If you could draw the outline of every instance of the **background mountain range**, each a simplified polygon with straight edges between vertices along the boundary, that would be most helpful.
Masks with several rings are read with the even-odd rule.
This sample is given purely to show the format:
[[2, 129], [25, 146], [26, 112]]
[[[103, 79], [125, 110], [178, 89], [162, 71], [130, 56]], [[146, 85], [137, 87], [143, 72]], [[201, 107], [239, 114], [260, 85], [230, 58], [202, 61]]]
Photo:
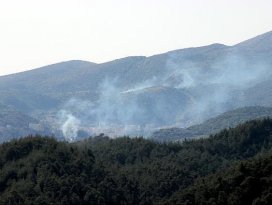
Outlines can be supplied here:
[[[234, 110], [234, 116], [242, 110], [236, 109], [251, 106], [259, 106], [268, 107], [272, 106], [272, 31], [232, 46], [227, 46], [220, 44], [214, 44], [207, 46], [177, 50], [149, 57], [140, 56], [128, 57], [100, 64], [83, 61], [71, 61], [59, 63], [20, 73], [0, 77], [0, 113], [1, 117], [0, 132], [1, 141], [17, 136], [22, 136], [28, 133], [45, 133], [63, 137], [71, 141], [77, 139], [74, 137], [82, 137], [102, 132], [112, 136], [125, 134], [140, 135], [147, 135], [159, 129], [171, 127], [186, 128], [203, 122], [227, 111]], [[255, 114], [240, 118], [247, 120], [257, 117], [264, 117], [263, 112], [259, 115]], [[219, 128], [229, 127], [229, 122]], [[266, 114], [271, 115], [270, 107]], [[200, 135], [209, 133], [202, 131]], [[249, 114], [255, 108], [250, 108]], [[235, 124], [240, 120], [234, 120]], [[10, 123], [11, 118], [14, 124]]]
[[252, 119], [257, 119], [272, 118], [272, 108], [268, 107], [252, 106], [254, 107], [247, 107], [239, 108], [234, 110], [228, 111], [217, 116], [209, 119], [200, 124], [195, 125], [185, 128], [175, 128], [161, 129], [156, 131], [152, 134], [152, 138], [159, 141], [177, 141], [184, 140], [190, 138], [194, 138], [207, 137], [212, 134], [215, 134], [224, 129], [231, 128], [243, 123]]

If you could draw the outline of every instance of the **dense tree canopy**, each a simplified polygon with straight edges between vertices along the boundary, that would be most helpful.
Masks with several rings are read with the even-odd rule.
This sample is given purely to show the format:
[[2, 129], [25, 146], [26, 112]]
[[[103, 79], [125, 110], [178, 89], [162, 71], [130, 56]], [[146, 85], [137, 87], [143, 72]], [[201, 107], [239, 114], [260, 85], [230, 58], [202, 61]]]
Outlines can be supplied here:
[[140, 138], [123, 137], [112, 139], [102, 135], [75, 143], [59, 142], [52, 138], [47, 137], [31, 136], [0, 145], [0, 204], [244, 204], [271, 204], [272, 195], [271, 191], [272, 155], [270, 150], [272, 141], [272, 120], [267, 119], [258, 121], [252, 121], [231, 129], [222, 131], [205, 139], [191, 140], [186, 140], [182, 143], [160, 143]]

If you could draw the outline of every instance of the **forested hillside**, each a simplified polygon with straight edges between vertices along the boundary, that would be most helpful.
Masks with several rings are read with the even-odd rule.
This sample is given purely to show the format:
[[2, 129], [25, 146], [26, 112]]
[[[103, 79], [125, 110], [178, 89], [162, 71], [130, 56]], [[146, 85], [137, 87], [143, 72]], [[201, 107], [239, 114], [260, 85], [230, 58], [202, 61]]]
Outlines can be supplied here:
[[249, 120], [266, 118], [268, 117], [272, 117], [272, 107], [250, 106], [252, 107], [246, 107], [240, 108], [223, 113], [213, 118], [207, 120], [200, 124], [194, 125], [187, 128], [171, 128], [161, 129], [154, 132], [151, 137], [155, 140], [162, 141], [176, 141], [183, 140], [186, 138], [191, 138], [206, 137], [210, 135], [210, 134], [214, 134], [218, 132], [223, 129], [234, 127]]
[[[102, 135], [75, 143], [58, 142], [54, 139], [46, 137], [29, 137], [5, 143], [0, 146], [0, 204], [176, 204], [212, 204], [222, 204], [217, 200], [222, 196], [225, 201], [231, 198], [230, 204], [235, 204], [235, 197], [240, 197], [240, 204], [247, 204], [253, 200], [257, 203], [268, 204], [269, 182], [271, 158], [269, 154], [272, 146], [272, 120], [265, 119], [257, 121], [251, 121], [237, 127], [222, 131], [205, 139], [193, 140], [188, 140], [181, 143], [160, 143], [140, 138], [121, 137], [116, 139], [111, 139]], [[250, 198], [245, 197], [251, 193], [252, 186], [256, 181], [257, 185], [259, 181], [267, 180], [260, 191]], [[231, 189], [218, 187], [217, 179], [222, 180], [222, 184], [229, 185]], [[259, 171], [255, 167], [266, 168]], [[236, 172], [236, 167], [239, 167], [240, 171]], [[243, 195], [239, 195], [242, 188]], [[202, 181], [207, 187], [201, 185]], [[253, 161], [244, 161], [253, 159]]]
[[237, 163], [230, 168], [226, 170], [198, 180], [194, 185], [184, 190], [178, 192], [166, 203], [171, 204], [201, 204], [205, 205], [214, 204], [222, 205], [226, 204], [231, 205], [250, 204], [257, 205], [268, 205], [272, 204], [272, 151], [268, 152], [270, 153], [257, 156], [252, 159]]

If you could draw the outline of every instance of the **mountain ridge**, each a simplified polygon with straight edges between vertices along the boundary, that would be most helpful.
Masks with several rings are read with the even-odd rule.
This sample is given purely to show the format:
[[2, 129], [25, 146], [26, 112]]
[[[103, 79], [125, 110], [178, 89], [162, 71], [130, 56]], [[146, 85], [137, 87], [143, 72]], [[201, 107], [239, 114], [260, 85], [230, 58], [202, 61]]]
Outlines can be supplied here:
[[272, 31], [269, 31], [264, 33], [248, 39], [236, 44], [232, 45], [227, 45], [220, 43], [213, 43], [208, 45], [192, 47], [177, 49], [172, 50], [161, 53], [148, 56], [141, 55], [135, 56], [131, 56], [123, 57], [104, 62], [100, 63], [97, 63], [89, 61], [76, 59], [58, 62], [50, 64], [36, 68], [16, 73], [9, 74], [1, 76], [0, 77], [0, 78], [5, 77], [31, 72], [41, 69], [46, 69], [47, 67], [64, 64], [77, 63], [84, 63], [89, 64], [100, 65], [122, 60], [128, 59], [131, 58], [147, 58], [168, 54], [175, 52], [185, 52], [196, 49], [218, 48], [223, 48], [236, 47], [240, 46], [249, 42], [252, 43], [252, 41], [259, 41], [266, 40], [266, 38], [272, 38]]
[[[215, 44], [199, 47], [181, 49], [151, 56], [132, 56], [98, 64], [85, 61], [69, 61], [46, 66], [31, 71], [0, 77], [0, 102], [36, 119], [46, 121], [51, 125], [61, 124], [58, 118], [60, 111], [65, 110], [67, 120], [70, 114], [79, 121], [84, 122], [83, 128], [91, 134], [90, 130], [96, 130], [96, 125], [107, 125], [115, 130], [120, 123], [123, 130], [132, 127], [142, 127], [127, 134], [139, 135], [149, 133], [158, 127], [170, 126], [187, 127], [194, 124], [198, 124], [221, 113], [241, 107], [250, 106], [272, 106], [272, 90], [271, 71], [272, 61], [271, 57], [272, 51], [272, 32], [267, 33], [232, 46], [227, 46], [220, 44]], [[256, 46], [247, 42], [259, 42], [261, 38], [262, 43]], [[121, 94], [132, 90], [138, 90], [142, 92], [131, 92], [127, 95]], [[78, 111], [85, 106], [85, 112]], [[176, 109], [170, 109], [173, 104]], [[153, 89], [155, 88], [168, 88], [166, 89]], [[141, 126], [146, 123], [146, 127]]]

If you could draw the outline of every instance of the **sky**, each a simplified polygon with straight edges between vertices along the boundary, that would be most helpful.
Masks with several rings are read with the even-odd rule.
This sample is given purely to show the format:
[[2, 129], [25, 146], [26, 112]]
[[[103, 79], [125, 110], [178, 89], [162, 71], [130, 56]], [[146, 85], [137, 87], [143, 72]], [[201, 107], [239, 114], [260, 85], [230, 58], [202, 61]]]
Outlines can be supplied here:
[[85, 60], [100, 63], [128, 56], [142, 55], [147, 56], [182, 48], [208, 45], [214, 43], [222, 43], [228, 45], [233, 45], [242, 41], [272, 30], [272, 0], [266, 0], [136, 0], [7, 0], [0, 0], [0, 75], [5, 75], [35, 68], [54, 63], [70, 60]]

